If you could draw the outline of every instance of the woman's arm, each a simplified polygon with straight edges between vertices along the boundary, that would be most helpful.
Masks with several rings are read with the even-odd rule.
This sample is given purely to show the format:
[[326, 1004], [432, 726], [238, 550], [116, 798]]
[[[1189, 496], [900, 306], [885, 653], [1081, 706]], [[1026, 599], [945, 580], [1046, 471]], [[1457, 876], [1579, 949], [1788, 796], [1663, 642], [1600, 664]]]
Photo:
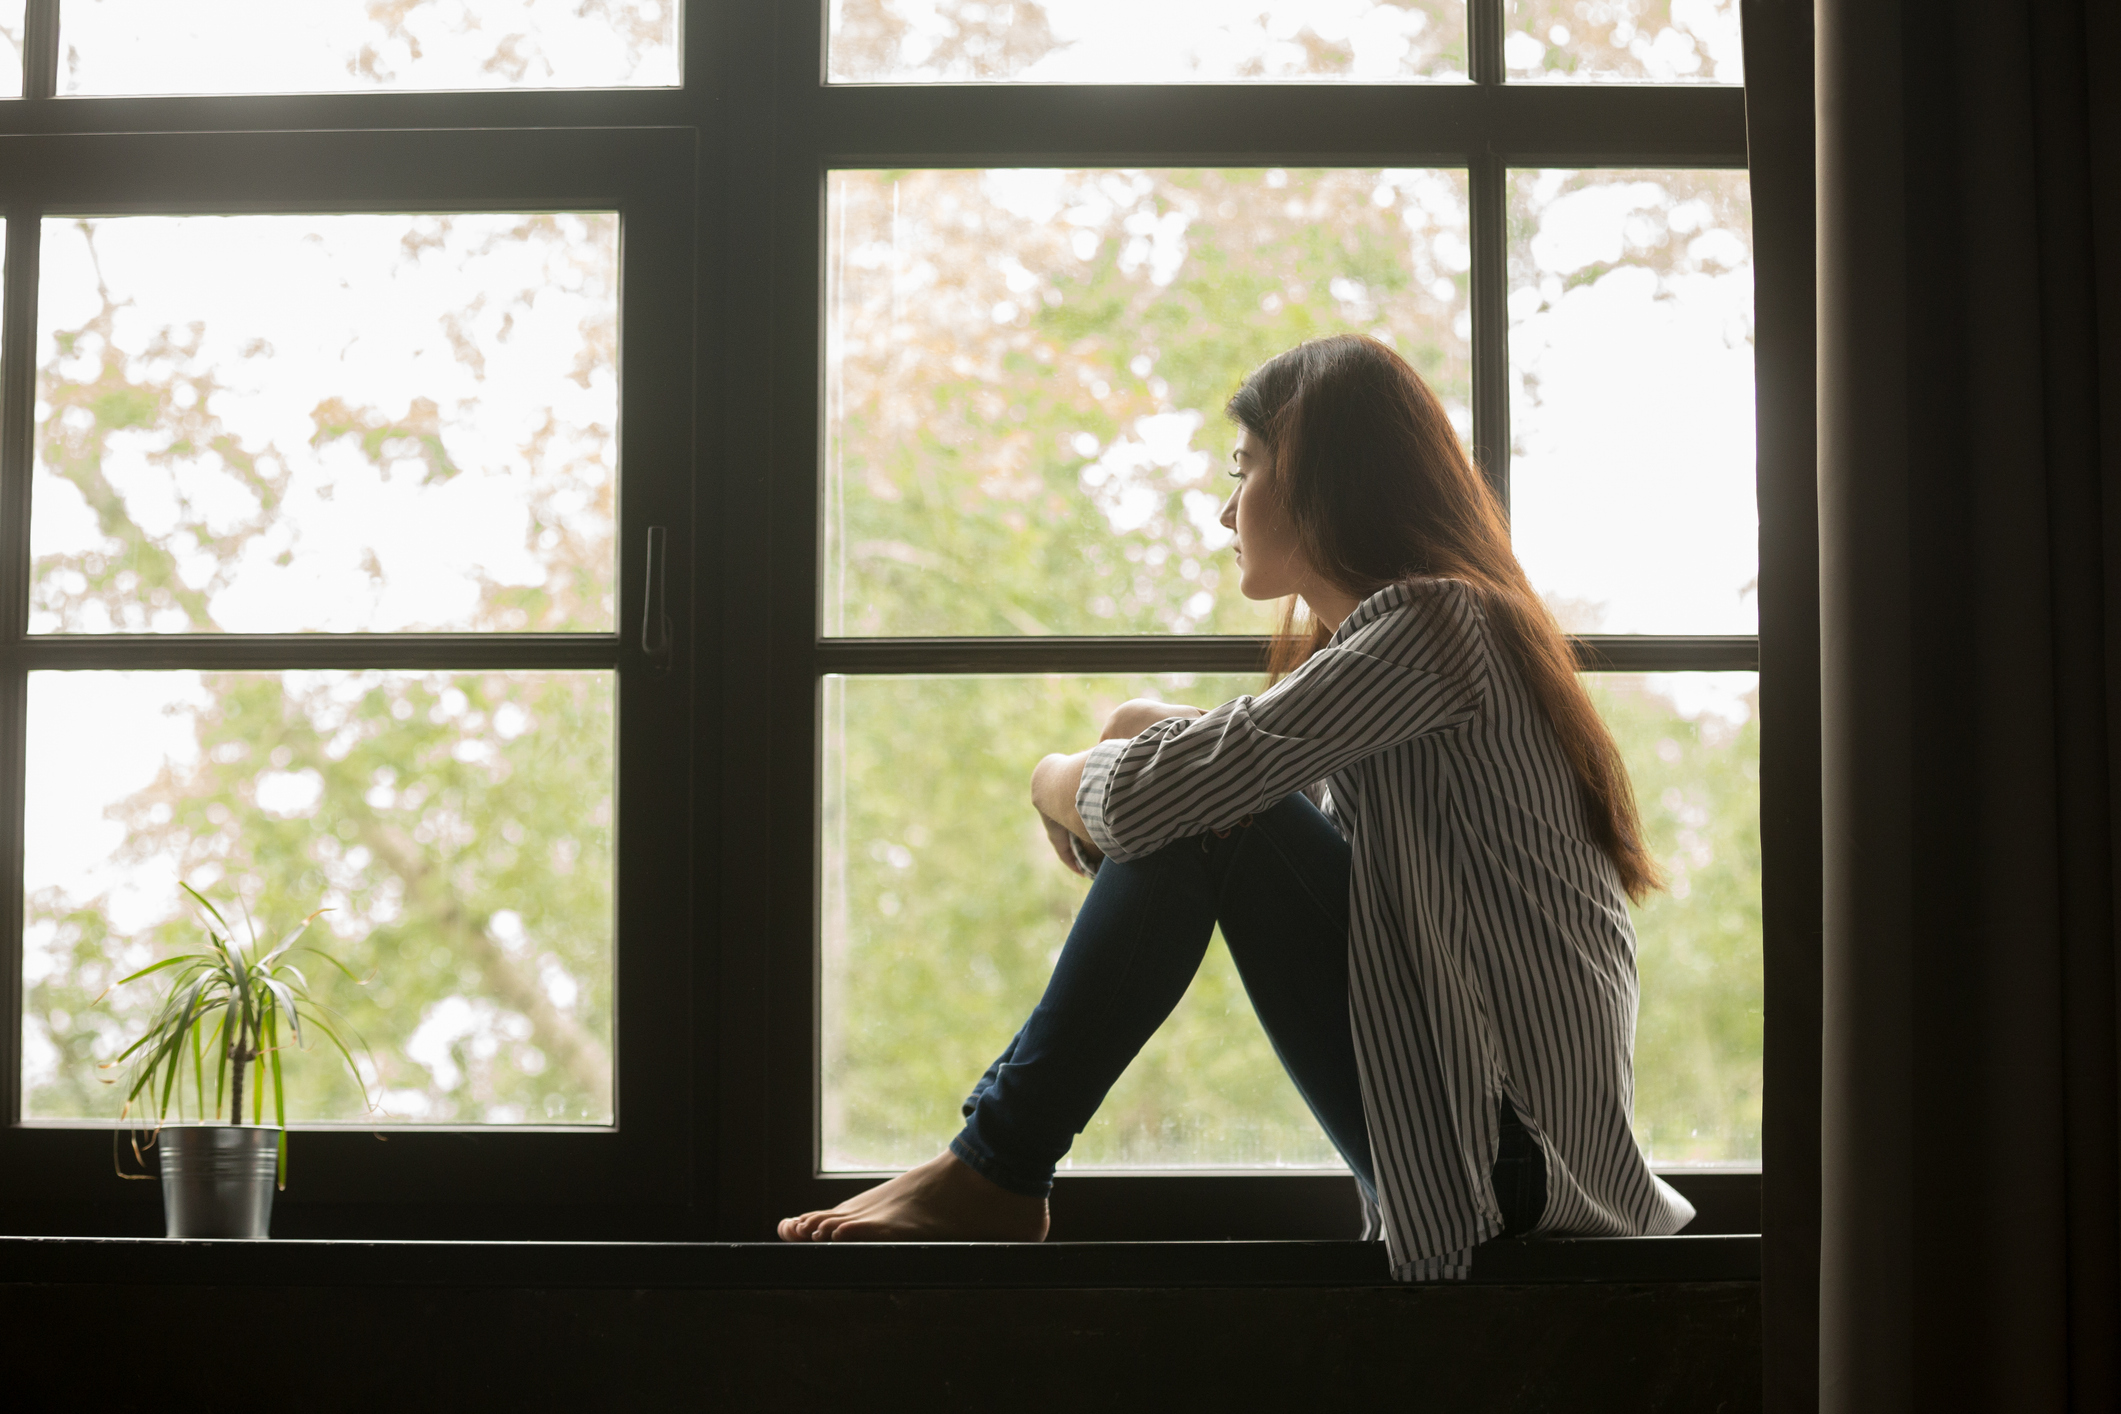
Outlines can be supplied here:
[[1069, 833], [1087, 841], [1088, 836], [1077, 808], [1076, 800], [1088, 751], [1071, 754], [1049, 754], [1036, 765], [1032, 778], [1032, 801], [1041, 816], [1065, 829]]
[[1322, 650], [1265, 694], [1235, 699], [1192, 721], [1158, 723], [1129, 740], [1102, 742], [1067, 773], [1078, 785], [1076, 814], [1089, 838], [1107, 856], [1123, 860], [1141, 857], [1177, 838], [1225, 827], [1358, 759], [1412, 738], [1459, 727], [1477, 715], [1485, 681], [1484, 650], [1469, 624], [1441, 626], [1430, 615], [1471, 608], [1464, 599], [1423, 607], [1430, 613], [1386, 612], [1342, 644]]
[[[1085, 873], [1067, 836], [1080, 840], [1091, 858], [1101, 858], [1084, 825], [1076, 804], [1088, 751], [1071, 754], [1048, 754], [1034, 769], [1032, 780], [1032, 801], [1047, 828], [1048, 838], [1063, 863], [1076, 873]], [[1200, 718], [1201, 708], [1146, 699], [1134, 699], [1123, 704], [1108, 717], [1099, 740], [1130, 739], [1160, 720]]]

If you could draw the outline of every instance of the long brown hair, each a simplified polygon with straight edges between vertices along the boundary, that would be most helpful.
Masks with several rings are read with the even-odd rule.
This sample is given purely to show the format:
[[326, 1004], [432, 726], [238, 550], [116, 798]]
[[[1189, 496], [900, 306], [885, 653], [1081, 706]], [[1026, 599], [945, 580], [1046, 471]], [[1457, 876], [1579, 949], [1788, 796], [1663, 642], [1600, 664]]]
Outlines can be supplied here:
[[[1473, 586], [1491, 627], [1549, 717], [1578, 782], [1593, 840], [1611, 860], [1628, 895], [1637, 901], [1662, 884], [1661, 871], [1644, 844], [1633, 788], [1615, 742], [1577, 678], [1572, 649], [1542, 599], [1534, 592], [1512, 549], [1506, 517], [1495, 494], [1474, 468], [1435, 393], [1395, 351], [1371, 337], [1342, 335], [1311, 340], [1261, 365], [1230, 399], [1225, 412], [1268, 447], [1275, 483], [1308, 564], [1337, 587], [1361, 599], [1392, 583], [1417, 578], [1453, 578]], [[1321, 647], [1329, 635], [1322, 624], [1298, 620], [1294, 596], [1285, 605], [1270, 664], [1272, 678], [1287, 673]]]

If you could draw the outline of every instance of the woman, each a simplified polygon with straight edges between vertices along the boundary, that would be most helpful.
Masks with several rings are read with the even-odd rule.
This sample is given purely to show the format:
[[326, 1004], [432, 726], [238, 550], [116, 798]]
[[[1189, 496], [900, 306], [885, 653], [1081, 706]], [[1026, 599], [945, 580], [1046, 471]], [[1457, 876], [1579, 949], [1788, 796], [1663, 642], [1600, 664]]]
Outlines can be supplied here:
[[[1634, 938], [1625, 903], [1659, 886], [1619, 753], [1576, 678], [1570, 648], [1514, 558], [1500, 505], [1469, 462], [1439, 402], [1406, 362], [1376, 340], [1344, 336], [1311, 341], [1264, 364], [1231, 399], [1236, 487], [1224, 509], [1248, 599], [1290, 598], [1270, 688], [1210, 710], [1141, 700], [1123, 705], [1093, 749], [1040, 762], [1031, 795], [1064, 862], [1096, 877], [1040, 1004], [965, 1102], [966, 1126], [943, 1155], [835, 1208], [782, 1222], [786, 1240], [1041, 1239], [1053, 1170], [1112, 1084], [1184, 993], [1217, 923], [1279, 1058], [1354, 1174], [1400, 1278], [1464, 1277], [1475, 1245], [1503, 1234], [1666, 1234], [1692, 1219], [1691, 1205], [1650, 1172], [1631, 1134]], [[1291, 630], [1299, 597], [1314, 619], [1307, 635]]]

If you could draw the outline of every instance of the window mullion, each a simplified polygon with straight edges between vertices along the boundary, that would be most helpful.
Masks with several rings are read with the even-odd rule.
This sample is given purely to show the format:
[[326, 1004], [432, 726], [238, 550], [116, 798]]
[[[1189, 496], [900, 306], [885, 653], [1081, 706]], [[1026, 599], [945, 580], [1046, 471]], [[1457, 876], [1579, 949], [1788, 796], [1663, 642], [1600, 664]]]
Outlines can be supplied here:
[[37, 296], [41, 247], [41, 210], [25, 202], [6, 207], [4, 313], [0, 315], [0, 644], [19, 644], [27, 628], [30, 487], [34, 446]]
[[31, 100], [54, 98], [56, 94], [60, 23], [60, 0], [27, 0], [24, 18], [23, 51], [23, 98]]
[[1468, 0], [1467, 33], [1469, 75], [1476, 84], [1501, 84], [1505, 78], [1503, 0]]
[[[1469, 158], [1470, 237], [1472, 252], [1472, 335], [1474, 450], [1477, 465], [1507, 511], [1509, 506], [1509, 427], [1507, 321], [1507, 171], [1491, 139]], [[1503, 0], [1468, 0], [1468, 68], [1475, 84], [1497, 87], [1504, 82]]]
[[[22, 867], [24, 836], [23, 806], [27, 678], [19, 650], [26, 630], [29, 569], [29, 511], [35, 387], [36, 302], [41, 241], [41, 210], [19, 201], [7, 206], [4, 276], [0, 276], [0, 899], [13, 901], [0, 910], [0, 1013], [14, 1029], [21, 1014]], [[0, 1046], [0, 1123], [12, 1125], [19, 1116], [21, 1098], [19, 1030]]]
[[1507, 287], [1507, 171], [1501, 158], [1490, 150], [1472, 156], [1469, 182], [1472, 283], [1473, 444], [1477, 464], [1507, 512], [1510, 504], [1509, 471], [1510, 446]]
[[305, 632], [250, 634], [58, 634], [29, 636], [11, 654], [26, 671], [162, 670], [219, 672], [382, 669], [412, 671], [619, 670], [625, 652], [623, 635], [589, 633], [361, 633]]
[[[909, 674], [968, 675], [1029, 673], [1104, 674], [1184, 672], [1246, 674], [1264, 671], [1269, 642], [1267, 638], [1212, 635], [1124, 635], [1099, 638], [1067, 636], [888, 638], [824, 640], [816, 648], [813, 661], [815, 674], [860, 676]], [[1579, 670], [1588, 672], [1757, 671], [1758, 637], [1751, 635], [1593, 634], [1569, 638]]]

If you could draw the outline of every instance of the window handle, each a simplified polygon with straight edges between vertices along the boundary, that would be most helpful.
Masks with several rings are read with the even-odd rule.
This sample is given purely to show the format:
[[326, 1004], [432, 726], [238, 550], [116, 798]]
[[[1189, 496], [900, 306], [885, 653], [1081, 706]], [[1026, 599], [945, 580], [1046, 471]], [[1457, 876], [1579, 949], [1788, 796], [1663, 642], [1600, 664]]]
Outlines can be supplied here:
[[667, 527], [651, 525], [647, 531], [646, 568], [647, 576], [641, 644], [650, 672], [660, 676], [671, 672], [674, 654], [674, 633], [668, 606], [667, 576], [668, 560]]

